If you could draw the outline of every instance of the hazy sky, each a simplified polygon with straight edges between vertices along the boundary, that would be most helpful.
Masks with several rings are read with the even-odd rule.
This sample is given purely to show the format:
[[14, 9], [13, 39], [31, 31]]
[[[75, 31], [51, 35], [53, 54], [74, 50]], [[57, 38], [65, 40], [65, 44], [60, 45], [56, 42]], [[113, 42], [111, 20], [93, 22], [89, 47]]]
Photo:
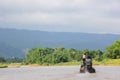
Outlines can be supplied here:
[[68, 32], [78, 32], [97, 33], [120, 33], [120, 0], [0, 0], [0, 28], [8, 28], [27, 29], [39, 30], [50, 31], [58, 31], [63, 32], [61, 31]]

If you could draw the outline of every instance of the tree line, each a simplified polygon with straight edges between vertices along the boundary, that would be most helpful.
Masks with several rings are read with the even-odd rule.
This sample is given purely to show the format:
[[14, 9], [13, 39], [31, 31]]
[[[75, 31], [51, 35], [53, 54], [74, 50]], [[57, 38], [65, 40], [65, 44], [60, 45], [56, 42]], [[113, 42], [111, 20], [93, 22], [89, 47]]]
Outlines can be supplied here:
[[53, 48], [55, 49], [51, 48], [34, 48], [28, 51], [27, 55], [26, 56], [26, 57], [23, 62], [26, 64], [35, 64], [33, 63], [40, 64], [56, 64], [62, 62], [78, 61], [80, 61], [82, 57], [82, 56], [85, 52], [87, 56], [88, 55], [92, 56], [93, 59], [100, 60], [102, 59], [102, 54], [104, 53], [100, 50], [87, 50], [89, 49], [82, 50], [82, 51], [71, 48], [69, 49], [65, 49], [64, 47], [61, 47], [57, 48]]
[[106, 47], [105, 51], [104, 52], [100, 50], [92, 50], [86, 49], [79, 51], [81, 50], [77, 50], [73, 48], [67, 49], [63, 48], [65, 47], [53, 48], [34, 48], [28, 51], [27, 55], [26, 56], [26, 57], [23, 62], [26, 64], [31, 64], [35, 63], [40, 64], [54, 64], [62, 62], [78, 61], [80, 61], [82, 57], [83, 54], [86, 53], [86, 55], [90, 55], [92, 58], [93, 59], [98, 61], [102, 61], [102, 60], [107, 58], [114, 59], [119, 59], [120, 57], [120, 40], [115, 41], [111, 46]]
[[[88, 50], [90, 49], [79, 50], [72, 48], [67, 49], [63, 47], [53, 48], [47, 48], [39, 47], [33, 48], [26, 53], [26, 55], [25, 59], [21, 60], [23, 59], [15, 58], [9, 60], [8, 58], [8, 61], [13, 60], [13, 62], [18, 61], [18, 62], [22, 62], [24, 64], [55, 64], [63, 62], [78, 61], [80, 61], [82, 57], [83, 54], [86, 53], [86, 55], [90, 55], [92, 58], [93, 59], [98, 61], [102, 61], [102, 60], [107, 58], [114, 59], [120, 59], [120, 40], [115, 41], [111, 46], [106, 47], [105, 51], [97, 50]], [[0, 57], [0, 62], [4, 62], [7, 60], [3, 57]]]
[[0, 63], [19, 63], [23, 61], [23, 58], [16, 57], [8, 58], [7, 58], [0, 56]]

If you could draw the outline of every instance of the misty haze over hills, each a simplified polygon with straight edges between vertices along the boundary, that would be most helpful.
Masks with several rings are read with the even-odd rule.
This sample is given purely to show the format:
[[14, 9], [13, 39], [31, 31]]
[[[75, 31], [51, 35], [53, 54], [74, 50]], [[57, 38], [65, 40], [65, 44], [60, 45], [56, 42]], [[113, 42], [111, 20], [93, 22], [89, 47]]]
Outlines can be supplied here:
[[94, 50], [95, 49], [99, 49], [104, 50], [106, 46], [112, 45], [114, 41], [120, 39], [120, 35], [110, 34], [96, 34], [84, 33], [62, 32], [49, 32], [45, 31], [29, 30], [24, 30], [10, 29], [6, 29], [0, 28], [0, 56], [9, 57], [14, 57], [12, 56], [19, 57], [24, 57], [25, 55], [25, 53], [24, 53], [26, 49], [30, 49], [34, 47], [50, 47], [54, 48], [57, 47], [74, 48], [79, 50], [86, 49], [90, 49]]

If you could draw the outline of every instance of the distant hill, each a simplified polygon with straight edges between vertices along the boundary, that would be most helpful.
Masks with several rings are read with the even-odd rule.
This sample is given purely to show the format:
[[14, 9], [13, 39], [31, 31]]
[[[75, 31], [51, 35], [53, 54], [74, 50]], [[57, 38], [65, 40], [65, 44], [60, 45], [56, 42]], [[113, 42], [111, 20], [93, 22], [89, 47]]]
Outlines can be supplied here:
[[10, 45], [3, 42], [0, 42], [0, 56], [9, 57], [15, 57], [13, 56], [19, 57], [23, 57], [23, 53], [21, 49], [16, 48]]
[[82, 33], [65, 32], [48, 32], [44, 31], [30, 30], [24, 30], [8, 29], [2, 29], [1, 27], [0, 32], [0, 56], [11, 57], [15, 56], [16, 57], [24, 57], [25, 54], [24, 51], [27, 48], [32, 49], [30, 48], [37, 47], [58, 47], [73, 48], [81, 50], [84, 49], [103, 49], [101, 50], [105, 49], [105, 47], [110, 45], [113, 44], [114, 41], [120, 39], [120, 35], [108, 34], [98, 34]]

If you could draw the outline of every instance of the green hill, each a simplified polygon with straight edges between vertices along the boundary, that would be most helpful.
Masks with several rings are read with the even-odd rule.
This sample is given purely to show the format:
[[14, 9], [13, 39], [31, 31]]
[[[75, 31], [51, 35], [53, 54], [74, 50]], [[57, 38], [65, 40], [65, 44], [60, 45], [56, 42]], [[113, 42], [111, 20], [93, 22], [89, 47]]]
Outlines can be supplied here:
[[1, 27], [0, 32], [0, 56], [11, 57], [15, 56], [18, 57], [24, 57], [24, 50], [28, 48], [29, 49], [33, 48], [34, 47], [59, 47], [61, 46], [67, 48], [73, 48], [81, 50], [84, 49], [100, 49], [104, 50], [106, 46], [107, 46], [111, 45], [114, 41], [120, 39], [120, 35], [110, 34], [98, 34], [82, 33], [65, 32], [48, 32], [44, 31], [30, 30], [24, 30], [8, 29], [2, 29]]

